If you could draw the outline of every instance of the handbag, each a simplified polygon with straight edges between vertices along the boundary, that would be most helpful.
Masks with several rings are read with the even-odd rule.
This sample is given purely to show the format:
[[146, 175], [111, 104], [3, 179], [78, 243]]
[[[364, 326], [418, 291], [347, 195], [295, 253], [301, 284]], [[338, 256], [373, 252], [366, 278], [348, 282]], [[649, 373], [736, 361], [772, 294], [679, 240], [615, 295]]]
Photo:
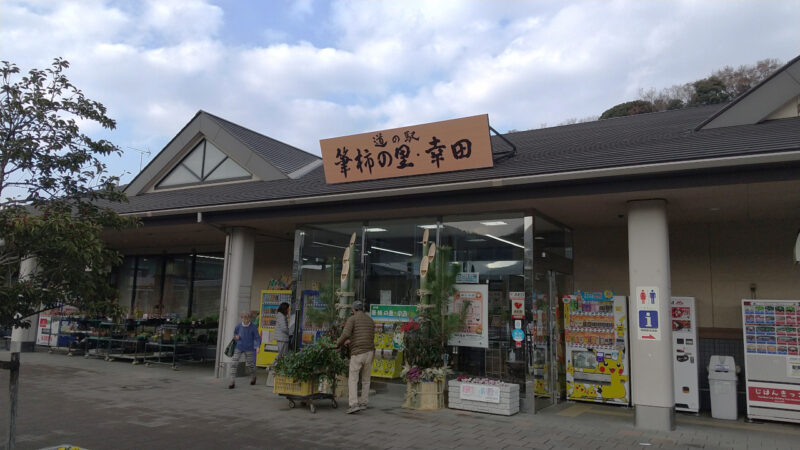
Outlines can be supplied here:
[[236, 346], [236, 341], [235, 339], [231, 339], [230, 343], [228, 345], [225, 349], [224, 354], [229, 357], [233, 357], [235, 352]]

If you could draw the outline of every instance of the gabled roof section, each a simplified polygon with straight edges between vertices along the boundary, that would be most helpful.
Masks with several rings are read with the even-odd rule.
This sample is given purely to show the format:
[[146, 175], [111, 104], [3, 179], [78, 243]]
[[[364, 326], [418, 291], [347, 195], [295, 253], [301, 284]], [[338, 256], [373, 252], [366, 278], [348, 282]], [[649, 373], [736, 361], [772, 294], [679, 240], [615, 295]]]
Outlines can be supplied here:
[[291, 173], [303, 168], [307, 165], [321, 160], [320, 158], [300, 149], [253, 131], [231, 122], [208, 113], [208, 116], [217, 122], [221, 127], [229, 132], [254, 151], [260, 155], [288, 176]]
[[254, 176], [252, 181], [273, 181], [286, 179], [306, 166], [316, 163], [320, 158], [296, 148], [232, 123], [201, 110], [189, 122], [133, 180], [125, 187], [125, 192], [130, 198], [151, 191], [202, 139], [206, 139]]
[[702, 123], [697, 127], [695, 131], [731, 126], [756, 124], [770, 117], [772, 113], [786, 105], [788, 101], [800, 95], [800, 55], [786, 64], [760, 83], [752, 88]]

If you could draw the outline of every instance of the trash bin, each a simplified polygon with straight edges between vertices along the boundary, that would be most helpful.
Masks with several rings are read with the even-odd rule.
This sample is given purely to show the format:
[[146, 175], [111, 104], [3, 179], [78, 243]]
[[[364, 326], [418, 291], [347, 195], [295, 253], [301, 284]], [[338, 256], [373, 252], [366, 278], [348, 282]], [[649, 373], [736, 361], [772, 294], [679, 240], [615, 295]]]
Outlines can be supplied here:
[[710, 358], [708, 368], [712, 417], [720, 419], [736, 420], [738, 416], [737, 399], [736, 395], [737, 379], [737, 370], [733, 356], [727, 356], [715, 355]]

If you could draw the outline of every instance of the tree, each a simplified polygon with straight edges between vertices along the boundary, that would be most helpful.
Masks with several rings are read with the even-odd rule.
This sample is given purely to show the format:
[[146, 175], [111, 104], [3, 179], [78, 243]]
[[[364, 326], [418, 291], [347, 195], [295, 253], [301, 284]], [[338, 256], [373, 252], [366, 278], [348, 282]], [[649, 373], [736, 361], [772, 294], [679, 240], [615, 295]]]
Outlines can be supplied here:
[[[34, 69], [22, 77], [17, 66], [6, 61], [0, 63], [0, 188], [0, 328], [30, 327], [29, 318], [41, 311], [70, 304], [91, 315], [115, 315], [119, 313], [114, 289], [110, 285], [109, 272], [120, 260], [120, 254], [107, 248], [102, 238], [104, 229], [118, 229], [135, 224], [134, 220], [121, 217], [109, 206], [126, 198], [117, 188], [117, 178], [106, 175], [106, 167], [100, 158], [121, 151], [106, 140], [95, 140], [80, 131], [78, 121], [98, 122], [104, 129], [113, 129], [116, 123], [106, 116], [106, 108], [100, 103], [87, 99], [82, 92], [69, 82], [64, 72], [70, 66], [64, 59], [55, 59], [50, 68], [43, 70]], [[14, 448], [14, 429], [19, 355], [15, 353], [3, 367], [11, 370], [9, 448]], [[23, 261], [31, 262], [34, 269], [20, 277], [20, 266]]]
[[[107, 314], [116, 311], [115, 293], [109, 283], [109, 271], [120, 259], [120, 254], [105, 247], [101, 234], [104, 229], [120, 229], [135, 223], [130, 219], [122, 218], [111, 209], [111, 204], [126, 199], [117, 186], [118, 178], [107, 175], [102, 157], [121, 152], [116, 146], [105, 140], [95, 140], [80, 131], [78, 121], [96, 122], [106, 129], [115, 129], [115, 122], [106, 115], [106, 107], [89, 99], [67, 79], [65, 72], [70, 63], [62, 59], [56, 59], [46, 70], [33, 69], [25, 76], [19, 76], [19, 67], [6, 61], [0, 62], [0, 104], [0, 231], [3, 244], [0, 253], [0, 328], [29, 327], [27, 318], [43, 310], [66, 304], [75, 306], [89, 313]], [[20, 262], [35, 257], [37, 271], [24, 279], [18, 277]]]
[[708, 105], [722, 103], [728, 101], [731, 97], [727, 90], [727, 88], [721, 79], [715, 76], [713, 76], [699, 80], [693, 83], [695, 91], [689, 104], [691, 106]]
[[609, 119], [609, 118], [626, 116], [652, 112], [656, 111], [652, 103], [642, 100], [636, 100], [634, 101], [625, 102], [614, 106], [603, 112], [600, 117], [600, 120]]
[[720, 79], [725, 86], [725, 91], [732, 99], [741, 95], [768, 77], [773, 73], [781, 66], [781, 62], [776, 59], [765, 59], [756, 62], [754, 65], [742, 65], [735, 69], [730, 66], [726, 66], [711, 75]]

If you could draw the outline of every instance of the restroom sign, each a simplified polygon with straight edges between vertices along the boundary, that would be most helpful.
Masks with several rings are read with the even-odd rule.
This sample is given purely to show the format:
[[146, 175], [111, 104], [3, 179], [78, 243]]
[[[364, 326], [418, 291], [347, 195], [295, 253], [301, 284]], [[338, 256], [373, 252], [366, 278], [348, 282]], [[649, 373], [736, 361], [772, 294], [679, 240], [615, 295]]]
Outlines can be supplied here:
[[640, 286], [635, 289], [633, 301], [636, 307], [638, 335], [639, 339], [645, 341], [657, 341], [661, 340], [661, 324], [663, 317], [659, 317], [660, 294], [658, 287], [650, 286]]

